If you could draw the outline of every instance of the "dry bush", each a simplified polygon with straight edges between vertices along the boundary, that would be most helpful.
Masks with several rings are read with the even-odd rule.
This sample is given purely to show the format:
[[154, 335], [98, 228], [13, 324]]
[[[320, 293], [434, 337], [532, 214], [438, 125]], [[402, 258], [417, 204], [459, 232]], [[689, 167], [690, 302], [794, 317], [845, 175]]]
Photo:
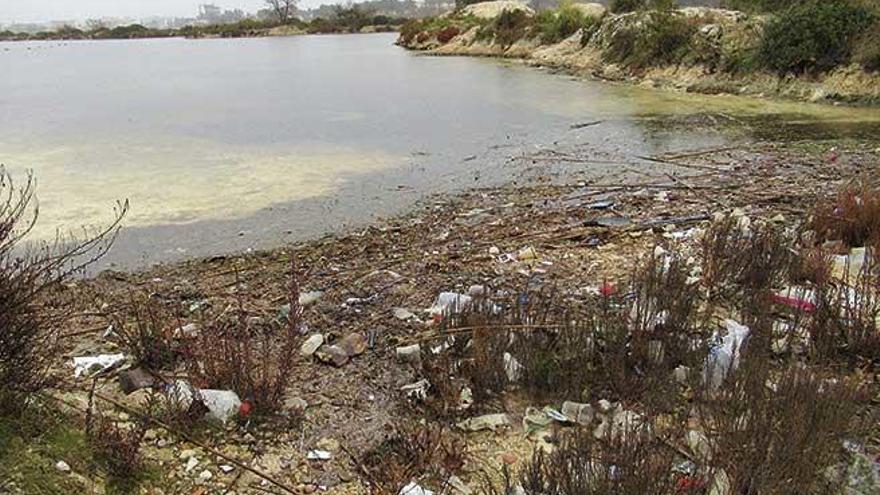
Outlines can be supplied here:
[[492, 398], [512, 385], [521, 386], [540, 399], [590, 400], [596, 398], [643, 400], [658, 406], [671, 407], [678, 396], [671, 372], [678, 366], [697, 367], [705, 354], [704, 331], [697, 314], [700, 299], [698, 287], [688, 279], [691, 268], [679, 258], [671, 257], [667, 259], [651, 258], [633, 275], [632, 289], [636, 297], [593, 296], [579, 304], [567, 304], [555, 291], [523, 293], [513, 305], [496, 302], [477, 304], [469, 311], [446, 319], [448, 327], [444, 330], [455, 337], [457, 344], [445, 352], [452, 354], [452, 367], [470, 383], [477, 404]]
[[531, 459], [519, 474], [519, 482], [527, 495], [603, 495], [609, 494], [624, 495], [669, 495], [681, 493], [677, 488], [672, 472], [676, 457], [670, 447], [648, 433], [646, 426], [639, 426], [613, 436], [609, 433], [597, 439], [588, 430], [576, 429], [562, 435], [560, 442], [550, 454], [537, 449]]
[[119, 224], [127, 209], [127, 204], [120, 204], [115, 221], [105, 230], [85, 237], [83, 242], [58, 236], [54, 243], [35, 246], [22, 241], [36, 224], [38, 213], [35, 197], [35, 180], [29, 174], [23, 186], [16, 186], [5, 169], [0, 168], [0, 414], [18, 413], [26, 408], [34, 394], [44, 388], [49, 380], [49, 367], [58, 355], [58, 330], [70, 311], [60, 301], [64, 291], [61, 282], [82, 271], [106, 253], [115, 239]]
[[467, 460], [467, 445], [463, 440], [451, 435], [439, 426], [405, 425], [394, 430], [391, 435], [376, 447], [359, 458], [354, 459], [361, 471], [371, 494], [380, 495], [398, 495], [405, 486], [418, 479], [437, 486], [445, 487], [450, 477], [461, 472]]
[[290, 313], [286, 322], [273, 321], [262, 324], [255, 324], [241, 302], [216, 317], [204, 319], [195, 337], [185, 340], [182, 349], [190, 378], [198, 388], [211, 388], [232, 390], [255, 407], [257, 413], [266, 414], [279, 410], [292, 374], [302, 335], [302, 307], [298, 304], [300, 292], [296, 266], [293, 262], [289, 295]]
[[843, 280], [816, 285], [817, 300], [816, 311], [801, 323], [806, 329], [809, 336], [810, 358], [820, 362], [845, 362], [852, 366], [857, 366], [880, 362], [880, 264], [877, 259], [877, 248], [868, 248], [862, 269], [850, 276], [850, 267], [846, 265]]
[[820, 204], [813, 212], [810, 219], [807, 223], [806, 228], [816, 233], [816, 241], [843, 241], [847, 246], [854, 247], [865, 246], [880, 237], [880, 186], [866, 182], [856, 182], [845, 187], [838, 193], [835, 201], [827, 204]]
[[752, 225], [745, 217], [729, 216], [712, 224], [702, 239], [702, 282], [707, 291], [707, 298], [710, 303], [722, 301], [737, 307], [748, 308], [752, 302], [766, 300], [770, 290], [788, 278], [796, 263], [797, 258], [792, 248], [792, 243], [778, 227], [771, 224]]
[[440, 43], [445, 44], [449, 42], [454, 38], [459, 35], [461, 31], [458, 27], [454, 26], [448, 26], [437, 31], [436, 36]]
[[778, 369], [771, 361], [747, 351], [738, 370], [729, 376], [725, 384], [718, 390], [702, 389], [697, 402], [700, 420], [712, 453], [710, 462], [716, 468], [724, 470], [732, 482], [732, 494], [818, 494], [831, 493], [825, 474], [826, 469], [844, 460], [843, 441], [857, 436], [858, 390], [853, 382], [835, 377], [826, 378], [803, 366], [795, 364]]
[[85, 423], [85, 434], [96, 460], [113, 476], [120, 479], [131, 479], [139, 473], [143, 464], [143, 460], [140, 449], [143, 438], [149, 425], [144, 421], [139, 421], [129, 429], [121, 427], [111, 420], [97, 412], [94, 407], [94, 398], [95, 380], [91, 389]]
[[127, 306], [114, 313], [111, 317], [114, 338], [133, 358], [137, 364], [152, 370], [159, 370], [171, 367], [175, 364], [179, 353], [174, 333], [181, 324], [181, 320], [172, 314], [166, 306], [147, 295], [131, 293]]

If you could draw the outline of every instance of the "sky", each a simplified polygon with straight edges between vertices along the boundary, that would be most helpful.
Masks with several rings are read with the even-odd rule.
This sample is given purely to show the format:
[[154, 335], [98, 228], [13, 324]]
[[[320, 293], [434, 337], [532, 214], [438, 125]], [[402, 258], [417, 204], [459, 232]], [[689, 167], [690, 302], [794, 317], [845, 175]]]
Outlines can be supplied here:
[[[19, 22], [40, 22], [56, 20], [83, 20], [91, 18], [112, 17], [122, 17], [141, 18], [153, 16], [167, 16], [194, 17], [197, 13], [199, 3], [212, 3], [227, 9], [237, 8], [250, 12], [255, 12], [264, 6], [264, 0], [55, 0], [0, 0], [0, 25]], [[326, 0], [305, 0], [300, 2], [300, 8], [307, 8], [330, 2]]]

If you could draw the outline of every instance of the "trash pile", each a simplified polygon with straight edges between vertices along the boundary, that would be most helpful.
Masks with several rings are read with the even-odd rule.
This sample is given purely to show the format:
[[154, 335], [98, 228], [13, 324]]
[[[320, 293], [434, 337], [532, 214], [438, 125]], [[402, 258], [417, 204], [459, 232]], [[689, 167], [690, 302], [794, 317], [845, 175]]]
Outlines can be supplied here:
[[[612, 178], [584, 180], [581, 153], [541, 151], [512, 160], [522, 165], [524, 181], [517, 187], [499, 187], [425, 200], [426, 208], [377, 226], [272, 251], [193, 261], [136, 274], [107, 274], [79, 284], [98, 296], [88, 301], [74, 325], [77, 332], [101, 328], [72, 342], [65, 377], [81, 389], [97, 379], [100, 391], [131, 407], [142, 407], [148, 390], [187, 407], [203, 404], [202, 421], [217, 428], [208, 445], [280, 483], [306, 493], [325, 489], [333, 493], [360, 493], [365, 482], [352, 458], [385, 440], [389, 428], [418, 418], [446, 423], [450, 434], [462, 435], [483, 464], [520, 471], [536, 449], [551, 452], [560, 449], [559, 432], [583, 431], [594, 439], [623, 438], [633, 432], [670, 440], [669, 457], [681, 485], [728, 495], [737, 482], [736, 472], [726, 466], [707, 475], [703, 459], [716, 454], [716, 438], [700, 427], [698, 411], [691, 414], [692, 424], [670, 436], [671, 413], [646, 410], [664, 396], [695, 409], [703, 393], [724, 393], [748, 363], [747, 354], [755, 342], [765, 342], [775, 359], [809, 363], [817, 347], [806, 320], [826, 316], [829, 300], [852, 301], [847, 307], [863, 307], [868, 297], [855, 280], [873, 262], [869, 246], [839, 247], [832, 260], [833, 289], [800, 278], [776, 283], [763, 301], [773, 313], [771, 339], [763, 322], [753, 323], [746, 312], [726, 308], [712, 313], [694, 347], [658, 335], [680, 322], [672, 306], [697, 290], [728, 267], [709, 272], [700, 262], [706, 233], [719, 218], [734, 218], [739, 232], [749, 238], [765, 223], [791, 232], [806, 220], [807, 208], [837, 185], [830, 179], [816, 182], [814, 176], [852, 178], [875, 153], [857, 149], [830, 162], [819, 155], [806, 157], [799, 151], [748, 147], [665, 154], [639, 163], [657, 165], [638, 174], [623, 171]], [[272, 332], [290, 317], [290, 262], [294, 252], [303, 273], [298, 301], [304, 319], [281, 415], [302, 421], [295, 426], [262, 421], [250, 398], [233, 393], [229, 385], [201, 388], [183, 366], [158, 372], [143, 365], [108, 328], [105, 313], [130, 311], [124, 303], [132, 290], [148, 291], [151, 301], [160, 301], [175, 318], [166, 330], [172, 341], [194, 338], [206, 329], [199, 315], [208, 310], [223, 316], [234, 309], [251, 332]], [[200, 487], [208, 493], [234, 485], [237, 493], [259, 492], [266, 480], [212, 454], [180, 455], [206, 451], [166, 432], [145, 439], [145, 455], [167, 469], [175, 493]], [[542, 328], [549, 320], [534, 314], [543, 308], [564, 326], [595, 310], [624, 311], [646, 335], [616, 344], [603, 336], [566, 341], [562, 330]], [[595, 357], [609, 348], [620, 349], [635, 378], [604, 389], [597, 385], [625, 375], [606, 360], [593, 361], [579, 388], [532, 392], [557, 369], [570, 371], [565, 353]], [[660, 303], [646, 301], [631, 283], [633, 266], [650, 258], [661, 268], [680, 267], [681, 279], [661, 279], [682, 291]], [[478, 316], [478, 325], [503, 322], [512, 340], [491, 340], [479, 357], [493, 366], [475, 369], [473, 329], [463, 326]], [[856, 441], [855, 465], [876, 466], [878, 445]], [[429, 417], [426, 406], [446, 385], [450, 403], [444, 418]], [[424, 372], [426, 363], [453, 355], [446, 383]], [[444, 493], [443, 488], [413, 476], [399, 493]], [[462, 486], [477, 486], [479, 475], [467, 470], [456, 475]], [[857, 476], [847, 469], [853, 485], [872, 479], [868, 468]], [[637, 386], [649, 379], [663, 383], [653, 394]], [[786, 391], [778, 377], [767, 385]], [[553, 348], [546, 360], [538, 351]]]

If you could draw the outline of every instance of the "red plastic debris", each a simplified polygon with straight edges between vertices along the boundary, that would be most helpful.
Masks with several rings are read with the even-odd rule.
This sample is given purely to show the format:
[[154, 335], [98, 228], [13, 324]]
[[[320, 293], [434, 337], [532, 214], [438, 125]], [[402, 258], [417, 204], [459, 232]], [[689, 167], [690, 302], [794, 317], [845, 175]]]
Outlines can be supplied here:
[[250, 402], [246, 401], [243, 401], [240, 406], [239, 409], [239, 415], [242, 417], [248, 417], [251, 413], [253, 409], [253, 407]]
[[602, 296], [607, 297], [614, 295], [617, 291], [616, 287], [612, 284], [608, 282], [604, 282], [599, 291]]
[[706, 482], [704, 479], [691, 476], [685, 476], [678, 478], [676, 484], [676, 492], [693, 492], [701, 490], [706, 487]]
[[796, 310], [802, 311], [808, 313], [814, 312], [817, 308], [815, 303], [795, 297], [774, 294], [772, 297], [772, 301], [777, 304], [786, 306]]

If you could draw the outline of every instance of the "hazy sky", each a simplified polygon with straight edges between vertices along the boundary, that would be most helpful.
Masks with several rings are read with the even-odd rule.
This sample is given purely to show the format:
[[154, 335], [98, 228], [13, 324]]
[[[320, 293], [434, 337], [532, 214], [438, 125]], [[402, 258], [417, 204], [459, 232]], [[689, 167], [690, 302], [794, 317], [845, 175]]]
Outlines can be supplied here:
[[[0, 24], [15, 22], [32, 22], [56, 20], [82, 20], [90, 18], [111, 17], [146, 17], [155, 15], [168, 16], [195, 16], [199, 3], [213, 3], [224, 8], [239, 8], [243, 10], [253, 12], [264, 6], [264, 0], [107, 0], [0, 0]], [[300, 8], [312, 7], [324, 3], [331, 3], [331, 0], [301, 0]]]

